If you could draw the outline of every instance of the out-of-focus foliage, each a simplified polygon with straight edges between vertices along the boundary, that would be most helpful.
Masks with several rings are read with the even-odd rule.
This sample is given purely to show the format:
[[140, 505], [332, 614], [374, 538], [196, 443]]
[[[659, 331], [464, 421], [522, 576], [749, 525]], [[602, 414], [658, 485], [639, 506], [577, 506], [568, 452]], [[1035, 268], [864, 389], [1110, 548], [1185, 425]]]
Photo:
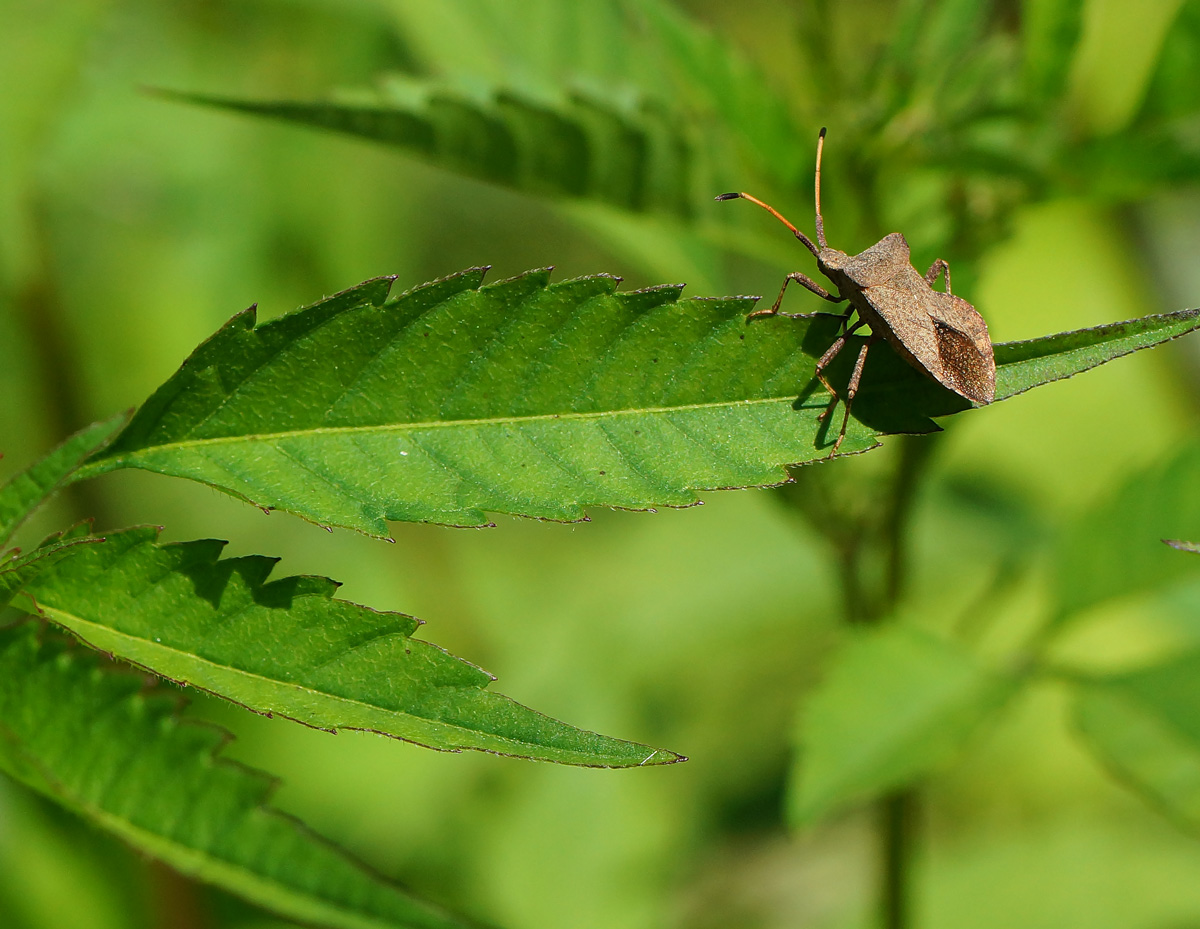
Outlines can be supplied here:
[[843, 648], [818, 693], [805, 705], [800, 733], [801, 759], [794, 771], [796, 781], [791, 794], [793, 820], [805, 826], [849, 805], [909, 782], [954, 753], [996, 706], [1014, 690], [1013, 682], [991, 671], [966, 650], [900, 624], [865, 635]]
[[1196, 680], [1200, 667], [1200, 659], [1194, 651], [1165, 663], [1089, 683], [1082, 692], [1077, 708], [1077, 725], [1090, 746], [1116, 774], [1147, 795], [1184, 826], [1194, 830], [1200, 823], [1200, 709]]
[[1056, 546], [1057, 599], [1063, 619], [1104, 601], [1159, 589], [1191, 574], [1194, 566], [1165, 547], [1140, 544], [1141, 538], [1187, 538], [1200, 522], [1200, 499], [1191, 492], [1200, 480], [1200, 448], [1190, 441], [1168, 458], [1131, 476], [1104, 502], [1094, 506], [1069, 525]]
[[[832, 244], [857, 251], [884, 231], [903, 230], [921, 263], [945, 256], [998, 342], [1109, 322], [1198, 302], [1186, 263], [1199, 240], [1186, 208], [1195, 170], [1196, 3], [842, 3], [445, 2], [152, 4], [139, 0], [17, 1], [5, 9], [0, 52], [0, 328], [2, 474], [11, 475], [86, 422], [139, 402], [235, 307], [259, 301], [269, 316], [384, 271], [413, 284], [486, 261], [502, 276], [554, 262], [562, 278], [609, 268], [637, 285], [678, 279], [700, 294], [770, 291], [807, 257], [764, 214], [705, 201], [725, 188], [750, 189], [797, 219], [810, 215], [812, 137], [828, 123], [824, 203]], [[839, 640], [837, 571], [852, 560], [866, 575], [887, 573], [876, 544], [852, 531], [888, 493], [878, 454], [811, 470], [804, 484], [832, 500], [819, 531], [764, 494], [712, 495], [698, 511], [602, 515], [578, 528], [508, 521], [488, 534], [397, 526], [395, 547], [316, 530], [146, 475], [118, 474], [74, 487], [25, 530], [30, 537], [90, 514], [101, 524], [166, 523], [168, 538], [226, 535], [243, 550], [281, 550], [294, 570], [344, 577], [355, 600], [403, 607], [436, 621], [441, 643], [498, 671], [515, 697], [567, 719], [687, 751], [689, 765], [615, 774], [429, 753], [365, 736], [330, 736], [204, 703], [196, 710], [244, 733], [231, 754], [284, 775], [278, 802], [422, 893], [513, 927], [689, 925], [862, 926], [872, 846], [854, 814], [796, 838], [783, 827], [789, 721]], [[929, 634], [964, 639], [984, 662], [1019, 658], [1077, 583], [1061, 564], [1111, 578], [1091, 513], [1122, 512], [1120, 485], [1152, 482], [1197, 425], [1185, 345], [1140, 356], [965, 418], [941, 438], [913, 512], [905, 616]], [[1179, 927], [1200, 919], [1197, 842], [1141, 810], [1078, 747], [1063, 684], [1042, 677], [931, 780], [918, 891], [922, 926]], [[256, 100], [312, 100], [398, 72], [411, 102], [436, 91], [483, 109], [520, 100], [525, 128], [585, 99], [669, 127], [675, 111], [696, 157], [688, 209], [629, 212], [604, 204], [526, 196], [372, 146], [143, 96], [139, 84]], [[152, 869], [5, 781], [0, 788], [0, 920], [15, 926], [265, 925], [257, 911]], [[1104, 526], [1138, 552], [1179, 560], [1104, 599], [1085, 592], [1055, 651], [1064, 678], [1093, 680], [1137, 726], [1095, 744], [1108, 766], [1160, 721], [1150, 679], [1200, 639], [1195, 558], [1157, 542], [1200, 532], [1116, 516]], [[1194, 489], [1185, 481], [1166, 503], [1172, 516], [1192, 511]], [[1149, 766], [1141, 785], [1163, 803], [1162, 767]], [[1068, 556], [1064, 539], [1096, 546]]]
[[[331, 129], [391, 144], [450, 170], [529, 193], [571, 198], [633, 213], [665, 211], [692, 225], [706, 241], [756, 256], [779, 251], [759, 222], [706, 207], [713, 190], [748, 189], [807, 214], [815, 127], [832, 124], [825, 201], [838, 203], [834, 242], [874, 241], [886, 230], [902, 228], [921, 251], [954, 259], [972, 259], [1007, 231], [1014, 207], [1037, 200], [1081, 193], [1119, 203], [1200, 176], [1200, 143], [1188, 129], [1191, 89], [1187, 68], [1196, 41], [1191, 17], [1181, 16], [1156, 70], [1149, 66], [1180, 3], [1167, 2], [1137, 16], [1137, 28], [1150, 35], [1142, 79], [1153, 78], [1144, 102], [1125, 86], [1126, 113], [1086, 96], [1084, 81], [1099, 82], [1089, 43], [1080, 43], [1087, 17], [1113, 17], [1078, 0], [1031, 0], [1018, 11], [999, 3], [921, 0], [893, 5], [802, 4], [793, 27], [803, 63], [798, 91], [787, 96], [742, 53], [662, 0], [613, 0], [574, 11], [539, 2], [516, 10], [501, 0], [453, 1], [438, 18], [418, 4], [396, 3], [398, 21], [414, 42], [427, 76], [379, 77], [376, 90], [353, 89], [322, 102], [266, 102], [183, 92], [179, 98]], [[467, 62], [462, 53], [471, 46], [487, 47], [501, 62]], [[646, 255], [627, 237], [631, 259]], [[596, 58], [584, 66], [568, 50]]]

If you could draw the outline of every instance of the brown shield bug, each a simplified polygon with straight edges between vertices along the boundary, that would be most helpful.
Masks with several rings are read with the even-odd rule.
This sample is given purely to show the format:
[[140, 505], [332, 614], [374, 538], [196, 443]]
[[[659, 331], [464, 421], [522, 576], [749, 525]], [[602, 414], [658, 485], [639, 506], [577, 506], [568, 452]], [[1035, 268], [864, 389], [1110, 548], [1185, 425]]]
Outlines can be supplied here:
[[[859, 386], [867, 352], [872, 344], [883, 337], [906, 362], [947, 388], [977, 405], [991, 403], [995, 392], [995, 360], [986, 322], [969, 302], [951, 293], [950, 269], [945, 259], [936, 260], [923, 277], [912, 265], [908, 243], [901, 233], [892, 233], [856, 256], [827, 246], [820, 206], [820, 164], [826, 130], [822, 128], [818, 137], [815, 175], [816, 245], [774, 208], [748, 194], [739, 192], [720, 194], [716, 200], [747, 199], [777, 217], [815, 257], [818, 269], [838, 288], [836, 297], [799, 271], [788, 275], [772, 307], [749, 314], [748, 321], [758, 317], [780, 315], [796, 318], [833, 314], [786, 314], [779, 310], [787, 285], [793, 281], [834, 304], [849, 300], [849, 309], [838, 317], [842, 320], [840, 334], [817, 363], [815, 374], [833, 397], [821, 419], [827, 418], [840, 398], [823, 373], [856, 330], [867, 324], [872, 332], [860, 350], [846, 392], [843, 422], [829, 457], [835, 455], [845, 436], [852, 402]], [[935, 291], [932, 286], [944, 271], [946, 291]], [[859, 319], [851, 325], [849, 321], [856, 311]]]

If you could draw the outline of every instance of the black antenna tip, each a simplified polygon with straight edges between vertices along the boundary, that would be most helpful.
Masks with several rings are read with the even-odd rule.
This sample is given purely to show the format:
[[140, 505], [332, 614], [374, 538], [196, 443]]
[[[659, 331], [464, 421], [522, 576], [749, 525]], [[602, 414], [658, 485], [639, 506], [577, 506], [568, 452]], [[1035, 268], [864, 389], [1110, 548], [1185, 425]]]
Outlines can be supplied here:
[[819, 134], [819, 138], [823, 139], [825, 137], [826, 133], [826, 127], [822, 127], [820, 130]]
[[741, 194], [738, 192], [730, 192], [728, 193], [724, 193], [717, 195], [714, 199], [717, 201], [723, 201], [740, 198]]

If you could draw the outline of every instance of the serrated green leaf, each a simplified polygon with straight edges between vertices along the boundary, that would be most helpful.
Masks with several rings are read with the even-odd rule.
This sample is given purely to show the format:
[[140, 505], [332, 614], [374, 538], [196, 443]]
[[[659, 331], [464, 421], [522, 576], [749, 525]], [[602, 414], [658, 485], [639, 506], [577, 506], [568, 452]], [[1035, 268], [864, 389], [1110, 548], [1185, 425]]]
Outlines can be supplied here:
[[1200, 829], [1200, 653], [1191, 653], [1160, 665], [1082, 685], [1076, 701], [1075, 720], [1084, 742], [1112, 772], [1180, 823], [1193, 829]]
[[[758, 174], [791, 181], [800, 157], [808, 163], [808, 132], [801, 155], [788, 111], [772, 87], [735, 48], [665, 2], [650, 0], [514, 7], [503, 2], [447, 2], [432, 8], [427, 4], [392, 4], [405, 35], [436, 80], [384, 78], [378, 91], [352, 91], [355, 103], [230, 101], [208, 95], [184, 96], [198, 102], [213, 103], [374, 139], [406, 149], [450, 169], [531, 192], [595, 199], [628, 209], [690, 210], [695, 188], [679, 170], [679, 151], [685, 152], [683, 167], [689, 169], [697, 153], [716, 165], [748, 155]], [[509, 125], [521, 161], [539, 162], [573, 136], [574, 166], [564, 172], [502, 174], [482, 163], [477, 149], [465, 161], [455, 151], [460, 145], [431, 145], [434, 136], [465, 138], [453, 125], [462, 120], [502, 122]], [[582, 188], [559, 180], [573, 178], [587, 167], [616, 181], [617, 199], [602, 185]], [[623, 195], [630, 185], [669, 196], [630, 200]], [[457, 112], [437, 114], [439, 101], [448, 101]], [[457, 77], [468, 92], [451, 89], [447, 81]], [[717, 183], [707, 197], [726, 187]]]
[[[79, 471], [79, 477], [131, 466], [204, 482], [261, 506], [283, 509], [323, 525], [344, 526], [383, 537], [388, 519], [486, 526], [486, 511], [562, 520], [582, 519], [588, 505], [639, 509], [693, 504], [699, 491], [778, 484], [786, 479], [784, 466], [825, 457], [837, 433], [821, 416], [829, 400], [813, 376], [816, 361], [837, 336], [837, 317], [745, 321], [758, 298], [680, 299], [680, 285], [616, 294], [618, 279], [604, 275], [553, 284], [542, 270], [482, 288], [483, 269], [472, 269], [383, 302], [391, 279], [378, 279], [256, 328], [253, 310], [239, 314], [193, 354], [138, 412], [120, 436]], [[998, 400], [1200, 326], [1196, 310], [996, 347]], [[881, 343], [871, 351], [842, 453], [874, 447], [878, 434], [934, 430], [930, 419], [969, 408], [968, 402], [920, 374]], [[832, 382], [846, 384], [861, 340], [853, 339], [829, 371]]]
[[655, 211], [684, 216], [692, 213], [695, 189], [711, 185], [697, 183], [694, 149], [682, 125], [665, 109], [647, 104], [622, 106], [576, 90], [553, 100], [534, 100], [509, 91], [494, 91], [484, 97], [472, 97], [436, 84], [394, 80], [377, 95], [362, 95], [362, 102], [254, 101], [208, 95], [163, 92], [172, 99], [293, 122], [382, 142], [456, 173], [533, 194], [592, 200], [634, 212]]
[[65, 441], [44, 458], [14, 476], [0, 488], [0, 549], [8, 541], [19, 526], [41, 504], [66, 482], [72, 472], [91, 454], [111, 439], [128, 421], [128, 414], [121, 414], [108, 420], [87, 427]]
[[908, 783], [947, 760], [967, 741], [984, 719], [1011, 693], [1013, 682], [988, 670], [973, 656], [957, 646], [898, 623], [853, 639], [837, 656], [824, 681], [806, 703], [799, 731], [799, 753], [789, 796], [790, 817], [797, 825], [809, 825], [830, 814]]
[[[377, 284], [360, 288], [254, 329], [252, 315], [242, 313], [205, 344], [144, 406], [112, 448], [93, 460], [89, 473], [132, 465], [199, 479], [261, 504], [289, 510], [319, 522], [385, 535], [387, 518], [463, 525], [486, 525], [485, 510], [567, 520], [583, 518], [586, 504], [638, 508], [695, 503], [695, 488], [774, 484], [786, 479], [781, 464], [825, 455], [834, 436], [817, 442], [822, 398], [793, 411], [796, 390], [811, 380], [814, 350], [802, 347], [807, 336], [829, 345], [837, 325], [829, 316], [790, 326], [744, 324], [753, 299], [679, 300], [678, 286], [614, 295], [618, 279], [600, 276], [549, 286], [546, 271], [481, 288], [481, 269], [421, 287], [380, 308]], [[847, 436], [846, 451], [871, 447], [874, 436], [858, 426]]]
[[1084, 511], [1059, 535], [1054, 552], [1054, 583], [1059, 621], [1104, 601], [1155, 589], [1200, 571], [1200, 564], [1163, 546], [1161, 540], [1169, 538], [1187, 538], [1200, 532], [1200, 444], [1192, 442], [1179, 449], [1169, 461], [1161, 462], [1130, 476], [1108, 499]]
[[189, 684], [261, 713], [280, 715], [326, 730], [351, 729], [371, 731], [449, 752], [470, 749], [576, 765], [615, 767], [663, 764], [682, 760], [680, 755], [576, 729], [484, 689], [494, 677], [430, 644], [411, 637], [420, 621], [404, 614], [379, 612], [331, 597], [338, 584], [322, 577], [290, 577], [267, 582], [277, 560], [258, 556], [217, 560], [224, 543], [212, 540], [166, 545], [156, 543], [157, 529], [143, 528], [114, 533], [46, 569], [23, 587], [42, 615], [72, 632], [88, 645], [174, 681]]
[[176, 718], [176, 700], [147, 692], [142, 677], [99, 668], [95, 658], [65, 648], [55, 636], [40, 636], [33, 623], [0, 631], [0, 768], [144, 852], [201, 881], [212, 883], [269, 909], [308, 924], [353, 929], [463, 929], [470, 924], [406, 894], [267, 804], [273, 784], [268, 777], [217, 757], [228, 736], [216, 728]]
[[[810, 162], [809, 140], [795, 146], [775, 95], [758, 96], [757, 72], [718, 42], [723, 51], [717, 66], [727, 69], [731, 85], [711, 81], [696, 106], [678, 109], [636, 92], [615, 95], [581, 84], [563, 85], [551, 92], [528, 94], [500, 88], [457, 90], [442, 82], [390, 77], [376, 90], [358, 90], [328, 101], [261, 101], [162, 91], [167, 98], [310, 126], [383, 143], [449, 171], [528, 194], [558, 199], [568, 216], [592, 232], [622, 226], [624, 235], [601, 237], [650, 269], [644, 242], [656, 240], [654, 254], [671, 253], [690, 235], [710, 250], [716, 245], [757, 259], [791, 263], [795, 249], [782, 237], [762, 233], [761, 218], [746, 211], [715, 209], [713, 192], [747, 184], [776, 186], [791, 181], [799, 161]], [[669, 71], [680, 92], [671, 98], [675, 103], [701, 62], [695, 59], [710, 39], [670, 11], [644, 9], [636, 15], [664, 32], [662, 39], [672, 48]], [[737, 110], [742, 116], [728, 127], [722, 121]]]

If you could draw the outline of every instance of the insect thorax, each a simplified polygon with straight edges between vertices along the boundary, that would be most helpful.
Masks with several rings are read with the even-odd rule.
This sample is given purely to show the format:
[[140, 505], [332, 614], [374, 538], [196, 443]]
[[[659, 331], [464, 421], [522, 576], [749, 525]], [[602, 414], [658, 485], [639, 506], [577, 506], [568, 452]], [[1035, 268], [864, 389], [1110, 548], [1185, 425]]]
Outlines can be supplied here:
[[910, 252], [907, 242], [901, 233], [892, 233], [857, 255], [850, 255], [839, 250], [826, 247], [821, 249], [817, 259], [819, 269], [838, 286], [844, 296], [851, 297], [851, 291], [858, 291], [866, 287], [883, 284], [911, 266]]

